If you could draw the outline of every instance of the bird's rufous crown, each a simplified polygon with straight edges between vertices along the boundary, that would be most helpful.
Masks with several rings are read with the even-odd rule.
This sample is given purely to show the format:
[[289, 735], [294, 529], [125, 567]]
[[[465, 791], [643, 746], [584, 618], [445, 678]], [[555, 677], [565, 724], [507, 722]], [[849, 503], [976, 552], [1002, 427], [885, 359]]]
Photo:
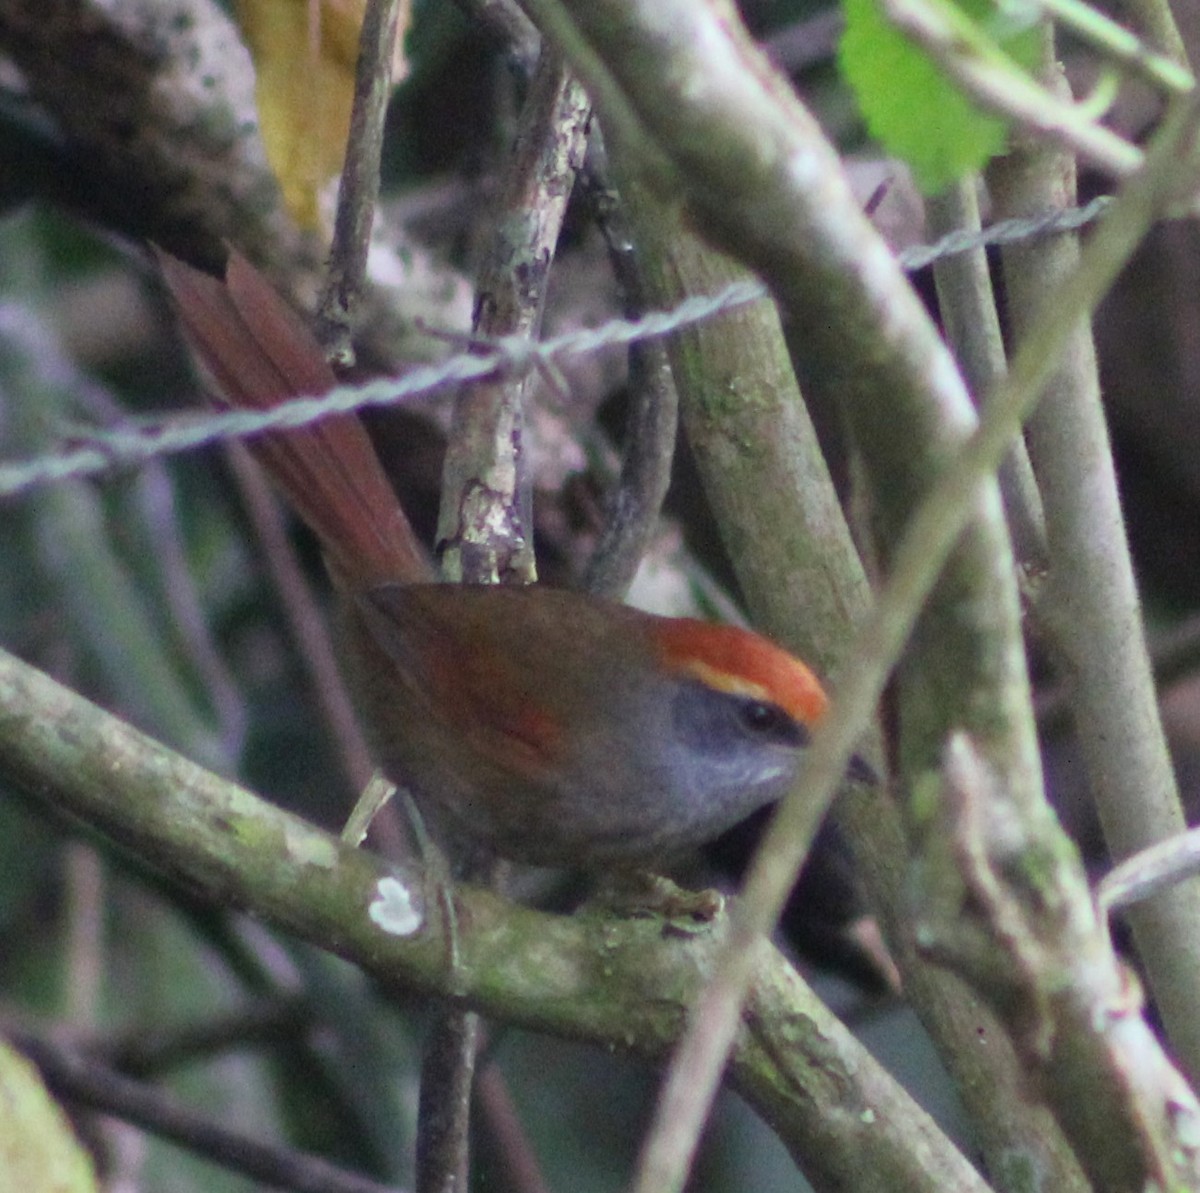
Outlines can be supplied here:
[[829, 700], [813, 672], [795, 657], [754, 633], [732, 626], [678, 619], [663, 622], [656, 630], [663, 662], [668, 666], [691, 675], [717, 690], [774, 703], [801, 725], [811, 726], [823, 715]]

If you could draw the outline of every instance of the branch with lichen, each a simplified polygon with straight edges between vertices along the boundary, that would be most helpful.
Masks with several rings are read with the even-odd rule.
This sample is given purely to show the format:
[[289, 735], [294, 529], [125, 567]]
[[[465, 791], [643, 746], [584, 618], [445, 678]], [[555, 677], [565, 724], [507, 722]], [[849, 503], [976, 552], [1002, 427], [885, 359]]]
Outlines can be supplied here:
[[[385, 985], [452, 998], [502, 1021], [656, 1059], [664, 1057], [682, 1029], [687, 1007], [703, 983], [722, 933], [722, 921], [676, 933], [655, 919], [616, 920], [597, 914], [553, 916], [512, 905], [479, 888], [455, 888], [457, 963], [452, 969], [437, 900], [429, 897], [420, 871], [359, 851], [175, 754], [12, 656], [0, 653], [0, 777], [49, 808], [107, 836], [168, 877], [213, 899], [239, 908], [355, 963]], [[756, 992], [747, 1008], [747, 1030], [732, 1060], [731, 1081], [777, 1130], [815, 1186], [930, 1193], [943, 1188], [983, 1189], [974, 1170], [890, 1076], [828, 1011], [778, 953], [764, 945], [756, 961]]]
[[922, 947], [986, 993], [1013, 1033], [1025, 1072], [1036, 1079], [1075, 1138], [1088, 1140], [1086, 1167], [1100, 1189], [1196, 1187], [1200, 1180], [1200, 1153], [1193, 1141], [1200, 1112], [1194, 1093], [1163, 1052], [1144, 1017], [1140, 982], [1116, 955], [1073, 846], [1047, 807], [1039, 821], [1017, 809], [967, 735], [957, 734], [948, 741], [941, 776], [924, 798], [928, 812], [918, 846], [914, 932]]
[[[586, 147], [590, 104], [581, 87], [554, 52], [544, 47], [522, 112], [476, 292], [474, 334], [483, 339], [511, 336], [535, 340], [541, 327], [549, 277], [566, 209]], [[524, 403], [533, 379], [519, 376], [462, 389], [457, 396], [444, 468], [438, 539], [444, 572], [449, 579], [477, 583], [527, 583], [537, 577], [533, 553], [529, 463], [522, 442], [525, 415]]]

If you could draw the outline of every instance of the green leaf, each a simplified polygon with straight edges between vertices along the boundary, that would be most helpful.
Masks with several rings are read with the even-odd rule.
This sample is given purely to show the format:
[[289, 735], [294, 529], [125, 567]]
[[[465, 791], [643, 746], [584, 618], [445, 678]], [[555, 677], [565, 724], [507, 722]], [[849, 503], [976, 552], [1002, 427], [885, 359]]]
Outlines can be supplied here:
[[[1008, 121], [983, 111], [963, 94], [929, 55], [898, 31], [886, 18], [881, 0], [845, 0], [846, 28], [838, 51], [841, 71], [854, 90], [869, 132], [887, 151], [908, 163], [920, 188], [927, 194], [937, 193], [952, 182], [980, 168], [1007, 147]], [[1037, 27], [1012, 28], [1011, 22], [995, 44], [1027, 70], [1037, 62], [1040, 41]], [[996, 31], [1002, 23], [993, 0], [958, 0], [959, 10], [985, 28]]]

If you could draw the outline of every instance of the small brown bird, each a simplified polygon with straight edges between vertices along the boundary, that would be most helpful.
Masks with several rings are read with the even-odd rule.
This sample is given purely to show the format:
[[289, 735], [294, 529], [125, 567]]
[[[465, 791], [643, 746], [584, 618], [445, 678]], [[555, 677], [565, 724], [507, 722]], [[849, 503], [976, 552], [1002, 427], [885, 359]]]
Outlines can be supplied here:
[[[761, 636], [738, 628], [653, 615], [594, 596], [542, 587], [477, 587], [438, 584], [357, 417], [342, 414], [298, 430], [265, 433], [247, 442], [297, 512], [318, 536], [342, 603], [344, 666], [387, 775], [410, 790], [426, 815], [516, 861], [584, 867], [647, 863], [705, 841], [786, 792], [801, 769], [810, 728], [826, 709], [826, 696], [810, 668]], [[268, 408], [294, 396], [323, 394], [337, 383], [313, 337], [246, 260], [233, 255], [223, 283], [162, 254], [159, 259], [189, 342], [214, 380], [223, 403], [240, 408]]]

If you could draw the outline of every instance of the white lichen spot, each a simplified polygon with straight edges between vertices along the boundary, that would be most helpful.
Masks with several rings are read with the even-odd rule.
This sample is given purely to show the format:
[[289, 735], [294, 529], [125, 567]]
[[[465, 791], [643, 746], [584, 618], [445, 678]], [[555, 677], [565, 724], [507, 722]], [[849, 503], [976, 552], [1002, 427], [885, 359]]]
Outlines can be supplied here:
[[865, 1108], [860, 1116], [860, 1121], [865, 1125], [873, 1125], [876, 1120], [876, 1114], [872, 1108]]
[[371, 920], [387, 934], [397, 936], [410, 936], [420, 929], [423, 919], [419, 904], [409, 887], [394, 877], [389, 876], [380, 879], [376, 886], [376, 896], [368, 908]]

